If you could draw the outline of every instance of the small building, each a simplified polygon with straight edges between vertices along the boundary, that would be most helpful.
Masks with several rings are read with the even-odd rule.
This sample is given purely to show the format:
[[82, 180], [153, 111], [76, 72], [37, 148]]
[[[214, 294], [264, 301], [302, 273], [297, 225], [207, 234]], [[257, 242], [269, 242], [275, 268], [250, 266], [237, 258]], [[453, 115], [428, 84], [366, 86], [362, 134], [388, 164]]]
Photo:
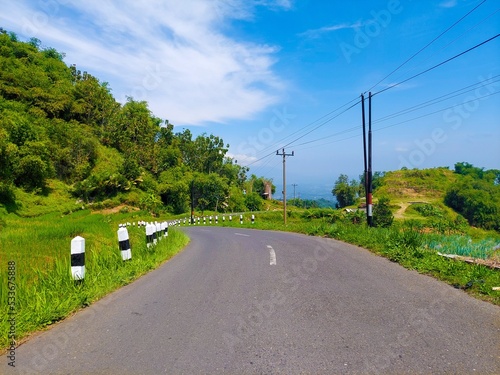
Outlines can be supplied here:
[[271, 200], [272, 198], [272, 183], [269, 181], [265, 181], [264, 184], [264, 192], [262, 193], [262, 197], [267, 200]]

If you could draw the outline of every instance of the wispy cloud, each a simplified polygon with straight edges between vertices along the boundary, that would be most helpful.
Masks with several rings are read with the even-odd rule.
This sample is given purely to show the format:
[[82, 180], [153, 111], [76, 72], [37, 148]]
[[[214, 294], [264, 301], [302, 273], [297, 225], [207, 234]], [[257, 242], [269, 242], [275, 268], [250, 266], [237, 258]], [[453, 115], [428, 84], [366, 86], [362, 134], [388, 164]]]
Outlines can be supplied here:
[[452, 8], [456, 6], [457, 4], [457, 0], [448, 0], [440, 3], [439, 6], [443, 8]]
[[[57, 2], [45, 9], [36, 7], [44, 2], [20, 1], [5, 3], [0, 17], [3, 27], [27, 38], [34, 36], [40, 39], [44, 45], [51, 46], [66, 54], [66, 63], [74, 64], [104, 81], [108, 81], [116, 98], [123, 102], [128, 95], [138, 100], [147, 100], [154, 114], [178, 125], [197, 125], [212, 122], [225, 122], [236, 119], [248, 119], [279, 101], [285, 84], [273, 70], [273, 65], [276, 61], [277, 47], [232, 38], [221, 31], [233, 19], [251, 19], [255, 9], [243, 0], [161, 0], [142, 2], [132, 1], [68, 0]], [[261, 0], [259, 5], [287, 10], [292, 6], [290, 0]]]
[[354, 23], [342, 23], [329, 26], [325, 26], [320, 28], [315, 29], [311, 29], [299, 34], [299, 36], [310, 38], [318, 38], [323, 34], [340, 30], [347, 29], [352, 29], [361, 27], [365, 24], [359, 21]]

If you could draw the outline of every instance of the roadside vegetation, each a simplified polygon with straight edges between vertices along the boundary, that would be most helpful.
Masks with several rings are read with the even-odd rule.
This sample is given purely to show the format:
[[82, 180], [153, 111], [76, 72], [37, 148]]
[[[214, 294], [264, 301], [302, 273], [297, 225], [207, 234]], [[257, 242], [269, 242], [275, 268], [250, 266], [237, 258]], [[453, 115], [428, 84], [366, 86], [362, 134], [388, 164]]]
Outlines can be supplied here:
[[[125, 222], [136, 223], [140, 220], [152, 220], [149, 212], [135, 211], [130, 213], [105, 214], [81, 210], [70, 214], [55, 212], [27, 219], [13, 214], [3, 216], [2, 220], [5, 226], [0, 233], [0, 258], [15, 262], [15, 302], [16, 336], [18, 343], [31, 333], [63, 319], [77, 310], [87, 306], [120, 287], [129, 283], [163, 263], [185, 247], [189, 240], [185, 234], [173, 228], [169, 230], [169, 235], [158, 242], [156, 246], [147, 248], [144, 228], [132, 225], [128, 227], [133, 258], [127, 262], [122, 260], [118, 244], [117, 233], [118, 225]], [[74, 282], [71, 277], [70, 242], [76, 235], [86, 238], [85, 263], [86, 273], [83, 282]], [[7, 272], [0, 272], [0, 300], [1, 304], [0, 325], [0, 350], [8, 345], [9, 322], [7, 298], [8, 291]]]

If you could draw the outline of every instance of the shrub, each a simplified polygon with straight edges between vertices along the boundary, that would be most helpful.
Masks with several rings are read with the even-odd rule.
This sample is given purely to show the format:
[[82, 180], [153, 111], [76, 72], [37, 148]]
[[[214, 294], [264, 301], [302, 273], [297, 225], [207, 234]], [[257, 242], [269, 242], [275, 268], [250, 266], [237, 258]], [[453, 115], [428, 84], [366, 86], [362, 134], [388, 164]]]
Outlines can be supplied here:
[[257, 193], [253, 192], [254, 193], [247, 194], [245, 197], [245, 206], [251, 211], [258, 211], [262, 210], [262, 205], [263, 201], [261, 197]]
[[390, 209], [390, 200], [386, 197], [381, 197], [378, 202], [378, 203], [374, 205], [373, 218], [375, 227], [388, 227], [392, 225], [394, 217]]

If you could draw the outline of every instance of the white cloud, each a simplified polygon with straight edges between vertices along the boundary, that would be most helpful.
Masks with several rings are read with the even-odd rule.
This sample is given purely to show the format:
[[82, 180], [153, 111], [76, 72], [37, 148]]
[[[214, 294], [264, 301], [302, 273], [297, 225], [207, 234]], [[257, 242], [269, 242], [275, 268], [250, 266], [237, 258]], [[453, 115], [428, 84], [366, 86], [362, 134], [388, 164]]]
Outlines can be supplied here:
[[[69, 0], [58, 2], [48, 9], [35, 8], [37, 2], [21, 1], [4, 3], [1, 18], [4, 28], [28, 38], [32, 36], [39, 38], [43, 45], [53, 47], [67, 55], [65, 61], [91, 73], [102, 81], [108, 81], [117, 100], [124, 101], [127, 95], [137, 100], [146, 100], [155, 115], [164, 118], [177, 125], [192, 125], [250, 118], [279, 101], [285, 85], [272, 69], [276, 59], [277, 47], [233, 39], [221, 31], [232, 19], [251, 19], [254, 9], [243, 0], [159, 0], [144, 2], [131, 1]], [[257, 4], [273, 8], [290, 9], [290, 0], [263, 0]]]
[[[239, 165], [244, 166], [255, 163], [257, 161], [257, 157], [243, 154], [233, 154], [229, 152], [225, 155], [235, 160], [236, 160]], [[253, 166], [258, 166], [259, 164], [257, 163]]]
[[363, 26], [364, 25], [362, 22], [358, 21], [359, 22], [351, 23], [342, 23], [329, 26], [325, 26], [320, 28], [315, 29], [311, 29], [299, 34], [299, 36], [302, 36], [310, 38], [317, 38], [321, 36], [322, 34], [335, 31], [346, 29], [350, 29], [359, 28]]

